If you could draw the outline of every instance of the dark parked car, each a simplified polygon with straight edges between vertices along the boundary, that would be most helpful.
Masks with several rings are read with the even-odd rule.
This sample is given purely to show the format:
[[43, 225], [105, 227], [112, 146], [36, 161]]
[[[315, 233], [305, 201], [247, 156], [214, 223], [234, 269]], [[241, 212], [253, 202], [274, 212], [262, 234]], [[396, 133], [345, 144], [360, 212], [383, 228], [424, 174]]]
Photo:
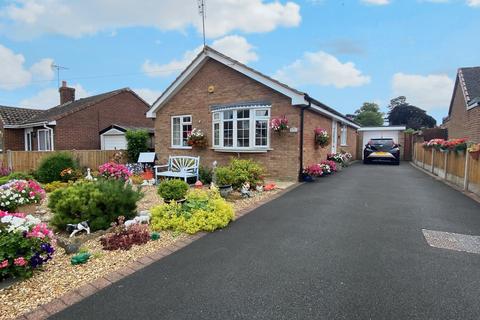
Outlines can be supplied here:
[[372, 139], [365, 145], [364, 154], [364, 163], [366, 164], [374, 162], [385, 162], [392, 163], [399, 166], [400, 160], [400, 145], [395, 143], [392, 138], [380, 138], [378, 139]]

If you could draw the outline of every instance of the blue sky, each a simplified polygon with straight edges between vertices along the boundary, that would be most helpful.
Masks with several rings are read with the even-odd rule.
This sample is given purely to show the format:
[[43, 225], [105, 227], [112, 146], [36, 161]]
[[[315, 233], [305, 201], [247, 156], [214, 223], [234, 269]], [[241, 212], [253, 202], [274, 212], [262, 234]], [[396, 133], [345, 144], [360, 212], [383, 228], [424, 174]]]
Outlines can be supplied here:
[[[480, 0], [325, 0], [295, 1], [249, 0], [235, 1], [207, 0], [207, 43], [260, 71], [280, 79], [344, 113], [352, 113], [365, 101], [377, 101], [384, 109], [392, 97], [403, 95], [413, 104], [425, 109], [438, 120], [447, 114], [457, 67], [479, 66], [480, 44], [477, 40], [479, 32]], [[58, 103], [57, 80], [50, 67], [52, 62], [69, 68], [61, 73], [61, 79], [76, 87], [79, 97], [129, 86], [150, 102], [161, 93], [195, 54], [202, 43], [196, 0], [144, 0], [141, 7], [133, 1], [120, 0], [113, 2], [106, 0], [23, 0], [19, 1], [0, 1], [0, 104], [41, 108], [49, 108]]]

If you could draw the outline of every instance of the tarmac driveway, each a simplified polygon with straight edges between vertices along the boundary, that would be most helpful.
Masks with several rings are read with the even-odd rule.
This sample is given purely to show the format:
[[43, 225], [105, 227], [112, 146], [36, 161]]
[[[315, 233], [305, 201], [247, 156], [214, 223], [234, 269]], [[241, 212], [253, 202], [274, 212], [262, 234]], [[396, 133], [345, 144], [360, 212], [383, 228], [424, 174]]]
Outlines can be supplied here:
[[356, 164], [340, 173], [311, 184], [305, 184], [236, 221], [226, 229], [206, 236], [177, 252], [141, 270], [54, 316], [54, 319], [345, 319], [480, 319], [480, 255], [430, 247], [422, 234], [422, 229], [444, 231], [475, 235], [480, 235], [480, 205], [462, 194], [435, 180], [405, 163], [399, 166], [369, 165]]

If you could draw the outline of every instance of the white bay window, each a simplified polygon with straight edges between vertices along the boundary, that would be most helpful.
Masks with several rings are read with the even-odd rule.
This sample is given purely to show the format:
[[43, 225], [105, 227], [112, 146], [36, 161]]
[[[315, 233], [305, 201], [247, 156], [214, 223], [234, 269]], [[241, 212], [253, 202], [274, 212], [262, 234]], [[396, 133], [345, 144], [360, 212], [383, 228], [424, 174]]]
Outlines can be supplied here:
[[256, 105], [252, 106], [219, 107], [212, 111], [213, 148], [217, 149], [246, 151], [265, 150], [269, 148], [269, 131], [270, 109], [270, 105]]

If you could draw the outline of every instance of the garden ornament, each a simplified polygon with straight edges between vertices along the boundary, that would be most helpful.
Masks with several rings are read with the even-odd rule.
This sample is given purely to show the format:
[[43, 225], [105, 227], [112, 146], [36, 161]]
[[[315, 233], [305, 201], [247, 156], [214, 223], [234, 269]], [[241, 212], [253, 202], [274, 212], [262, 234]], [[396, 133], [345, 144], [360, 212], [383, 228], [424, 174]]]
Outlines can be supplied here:
[[257, 186], [256, 184], [256, 190], [259, 192], [263, 192], [263, 188], [264, 188], [262, 184], [258, 184]]
[[83, 252], [76, 255], [71, 258], [71, 264], [74, 265], [82, 264], [86, 263], [89, 259], [91, 255], [91, 254], [87, 252]]
[[138, 224], [138, 221], [135, 219], [130, 219], [132, 220], [128, 220], [124, 222], [124, 225], [126, 229], [127, 229], [136, 224]]
[[85, 180], [92, 181], [94, 180], [93, 176], [91, 174], [91, 169], [89, 168], [87, 168], [87, 174], [85, 178]]
[[202, 189], [203, 185], [203, 183], [199, 180], [198, 179], [194, 185], [196, 189]]
[[151, 240], [155, 241], [159, 239], [160, 239], [160, 233], [156, 232], [152, 232], [151, 235]]
[[251, 197], [250, 187], [250, 183], [249, 182], [245, 182], [242, 186], [241, 191], [240, 190], [242, 197], [247, 198]]
[[71, 238], [72, 237], [79, 232], [84, 230], [88, 233], [86, 234], [90, 234], [90, 228], [88, 224], [88, 221], [83, 221], [77, 224], [67, 224], [66, 231], [71, 233], [69, 237]]
[[80, 248], [80, 243], [75, 241], [71, 242], [60, 237], [58, 239], [57, 237], [57, 242], [58, 246], [59, 246], [65, 250], [65, 254], [73, 254], [78, 252]]
[[144, 223], [149, 224], [150, 222], [150, 216], [146, 215], [142, 216], [137, 216], [133, 219], [139, 224], [143, 224]]
[[143, 210], [139, 212], [137, 216], [148, 216], [150, 217], [151, 215], [149, 211], [147, 210]]

